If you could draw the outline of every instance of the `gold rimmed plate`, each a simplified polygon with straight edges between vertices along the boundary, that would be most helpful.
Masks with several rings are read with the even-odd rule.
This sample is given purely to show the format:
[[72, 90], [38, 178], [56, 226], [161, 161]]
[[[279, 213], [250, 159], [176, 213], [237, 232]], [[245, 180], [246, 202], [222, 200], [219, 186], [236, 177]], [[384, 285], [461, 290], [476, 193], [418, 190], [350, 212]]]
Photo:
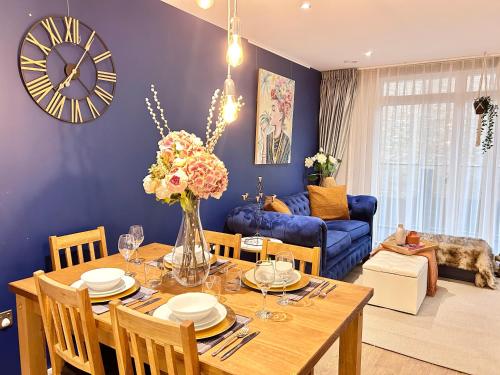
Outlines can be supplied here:
[[[295, 283], [291, 285], [286, 286], [285, 289], [286, 292], [296, 291], [306, 287], [309, 284], [310, 280], [310, 276], [306, 274], [302, 273], [301, 274], [301, 278]], [[260, 290], [260, 288], [255, 284], [249, 280], [243, 274], [242, 281], [243, 283], [251, 289]], [[280, 292], [284, 289], [281, 287], [274, 287], [269, 289], [269, 292]]]
[[[118, 298], [122, 298], [127, 296], [135, 292], [140, 289], [140, 283], [133, 278], [128, 276], [123, 276], [122, 287], [118, 286], [117, 289], [106, 292], [94, 292], [89, 289], [89, 296], [92, 303], [99, 303], [108, 302], [114, 299]], [[78, 280], [71, 284], [71, 287], [78, 288], [86, 284], [82, 280]]]
[[233, 326], [236, 321], [236, 314], [231, 308], [226, 305], [223, 306], [227, 309], [227, 314], [224, 320], [218, 324], [212, 327], [208, 328], [204, 330], [200, 330], [195, 332], [196, 339], [199, 340], [209, 338], [220, 334], [227, 331]]
[[128, 296], [136, 292], [140, 289], [141, 285], [137, 280], [134, 285], [130, 288], [119, 293], [114, 295], [101, 297], [96, 297], [90, 298], [92, 304], [97, 303], [101, 303], [108, 302], [115, 299], [120, 299]]

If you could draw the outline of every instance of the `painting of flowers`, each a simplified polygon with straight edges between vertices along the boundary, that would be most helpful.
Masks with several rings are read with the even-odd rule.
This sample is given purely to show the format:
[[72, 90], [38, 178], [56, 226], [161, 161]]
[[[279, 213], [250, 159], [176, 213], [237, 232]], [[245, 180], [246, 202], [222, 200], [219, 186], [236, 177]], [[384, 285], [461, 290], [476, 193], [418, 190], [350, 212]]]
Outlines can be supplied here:
[[259, 69], [258, 85], [256, 133], [255, 164], [283, 164], [291, 162], [291, 154], [295, 81], [268, 71], [263, 69]]

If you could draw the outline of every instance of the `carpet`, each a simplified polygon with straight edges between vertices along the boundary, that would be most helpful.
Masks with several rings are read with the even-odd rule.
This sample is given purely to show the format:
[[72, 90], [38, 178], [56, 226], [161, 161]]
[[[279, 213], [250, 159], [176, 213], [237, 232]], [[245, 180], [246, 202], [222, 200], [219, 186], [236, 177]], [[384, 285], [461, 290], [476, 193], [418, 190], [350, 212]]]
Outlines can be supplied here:
[[[500, 373], [500, 291], [478, 288], [471, 284], [455, 280], [439, 279], [436, 297], [426, 297], [417, 316], [369, 305], [365, 307], [363, 330], [363, 342], [427, 362], [470, 374], [492, 375]], [[349, 274], [346, 281], [360, 284], [361, 266]], [[330, 367], [324, 363], [318, 367]], [[330, 350], [338, 350], [336, 346]], [[329, 355], [325, 355], [325, 361]]]

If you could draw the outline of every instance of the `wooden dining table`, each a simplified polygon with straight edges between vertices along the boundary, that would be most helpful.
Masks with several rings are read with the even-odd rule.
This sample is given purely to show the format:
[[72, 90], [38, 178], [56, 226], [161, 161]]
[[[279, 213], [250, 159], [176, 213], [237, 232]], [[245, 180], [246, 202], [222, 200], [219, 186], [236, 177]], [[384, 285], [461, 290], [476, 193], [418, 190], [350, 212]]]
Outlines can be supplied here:
[[[254, 318], [248, 325], [251, 331], [260, 330], [259, 335], [230, 358], [224, 361], [211, 355], [221, 344], [217, 345], [199, 357], [201, 372], [205, 374], [313, 374], [314, 367], [336, 340], [340, 338], [339, 349], [339, 374], [345, 375], [360, 374], [363, 309], [373, 294], [373, 289], [335, 280], [325, 279], [338, 286], [323, 299], [306, 297], [299, 302], [288, 306], [281, 306], [276, 303], [277, 296], [273, 295], [268, 296], [268, 308], [282, 319], [261, 320], [255, 318], [255, 312], [262, 306], [262, 293], [243, 287], [239, 292], [223, 293], [221, 297], [223, 303], [232, 308], [236, 314]], [[18, 324], [21, 368], [23, 375], [47, 374], [44, 334], [34, 279], [31, 277], [9, 283], [10, 290], [16, 294], [16, 304]], [[116, 254], [49, 273], [48, 276], [59, 282], [69, 285], [78, 280], [83, 272], [100, 267], [116, 267], [125, 269], [126, 264], [121, 255]], [[143, 308], [145, 312], [164, 303], [172, 296], [190, 291], [195, 291], [200, 288], [185, 288], [176, 283], [174, 279], [168, 279], [156, 288], [160, 291], [153, 297], [161, 297], [160, 301]], [[112, 332], [109, 312], [95, 316], [100, 342], [111, 347], [115, 346]], [[147, 260], [156, 259], [169, 252], [172, 246], [157, 243], [153, 243], [139, 248], [139, 255]], [[253, 267], [255, 263], [232, 259], [244, 271]], [[138, 281], [144, 282], [144, 273], [138, 272], [136, 276]]]

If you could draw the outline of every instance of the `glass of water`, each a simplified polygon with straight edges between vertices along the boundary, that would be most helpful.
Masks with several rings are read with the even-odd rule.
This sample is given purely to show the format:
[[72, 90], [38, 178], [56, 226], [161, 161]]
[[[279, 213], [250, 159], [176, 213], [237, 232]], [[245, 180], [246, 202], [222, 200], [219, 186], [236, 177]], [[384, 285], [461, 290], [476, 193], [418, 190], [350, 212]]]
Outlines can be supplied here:
[[205, 281], [202, 285], [202, 292], [205, 293], [213, 295], [219, 300], [220, 300], [221, 293], [222, 289], [222, 280], [220, 276], [213, 275], [209, 275]]
[[240, 267], [236, 266], [228, 269], [224, 272], [225, 280], [224, 290], [231, 293], [238, 292], [241, 288], [242, 269]]

